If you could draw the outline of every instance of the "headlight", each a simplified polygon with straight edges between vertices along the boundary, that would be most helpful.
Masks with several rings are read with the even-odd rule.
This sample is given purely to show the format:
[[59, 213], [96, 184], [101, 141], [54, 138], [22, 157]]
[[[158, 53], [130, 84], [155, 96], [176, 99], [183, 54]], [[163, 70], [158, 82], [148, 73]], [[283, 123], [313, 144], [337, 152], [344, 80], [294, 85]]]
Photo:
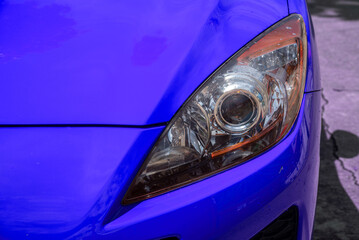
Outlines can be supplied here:
[[294, 122], [299, 111], [304, 91], [307, 55], [307, 44], [305, 26], [300, 15], [291, 15], [268, 29], [249, 43], [236, 53], [227, 61], [198, 88], [176, 114], [158, 140], [131, 185], [122, 203], [126, 204], [152, 197], [187, 184], [239, 164], [261, 153], [276, 143], [287, 134]]

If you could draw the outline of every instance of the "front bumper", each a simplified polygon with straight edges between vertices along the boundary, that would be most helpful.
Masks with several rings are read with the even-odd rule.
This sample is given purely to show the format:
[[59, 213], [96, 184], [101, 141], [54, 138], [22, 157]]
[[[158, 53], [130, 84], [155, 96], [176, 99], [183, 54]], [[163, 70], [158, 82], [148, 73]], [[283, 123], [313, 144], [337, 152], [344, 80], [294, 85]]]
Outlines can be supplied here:
[[[292, 131], [280, 143], [261, 155], [243, 164], [198, 182], [160, 196], [127, 206], [122, 206], [120, 202], [137, 169], [141, 164], [142, 157], [163, 129], [163, 127], [146, 130], [139, 129], [57, 128], [27, 128], [3, 129], [0, 140], [7, 143], [2, 146], [0, 156], [7, 161], [1, 161], [2, 194], [0, 198], [0, 239], [123, 239], [127, 240], [158, 239], [174, 236], [180, 239], [250, 239], [294, 204], [299, 210], [298, 239], [310, 239], [313, 224], [318, 180], [320, 127], [320, 92], [305, 93], [300, 113]], [[116, 172], [111, 174], [119, 158], [122, 159]], [[113, 176], [108, 182], [109, 173]]]
[[299, 211], [298, 239], [310, 239], [313, 225], [318, 180], [320, 127], [320, 92], [306, 93], [305, 98], [297, 121], [291, 133], [282, 141], [270, 150], [254, 159], [234, 168], [178, 190], [126, 207], [123, 214], [105, 226], [96, 236], [101, 238], [106, 236], [110, 239], [159, 239], [170, 236], [176, 236], [180, 239], [248, 239], [253, 236], [293, 205], [297, 206]]

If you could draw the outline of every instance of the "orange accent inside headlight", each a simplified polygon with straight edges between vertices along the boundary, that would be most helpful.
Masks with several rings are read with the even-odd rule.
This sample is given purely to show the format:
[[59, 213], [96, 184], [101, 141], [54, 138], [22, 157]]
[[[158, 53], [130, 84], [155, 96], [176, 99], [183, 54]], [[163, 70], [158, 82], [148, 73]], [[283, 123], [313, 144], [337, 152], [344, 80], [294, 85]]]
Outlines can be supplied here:
[[192, 95], [173, 118], [154, 146], [124, 197], [123, 203], [126, 204], [146, 199], [177, 188], [219, 172], [244, 162], [265, 151], [280, 141], [292, 128], [300, 108], [304, 90], [305, 82], [307, 58], [307, 43], [305, 25], [301, 16], [294, 14], [273, 25], [238, 51], [204, 82]]

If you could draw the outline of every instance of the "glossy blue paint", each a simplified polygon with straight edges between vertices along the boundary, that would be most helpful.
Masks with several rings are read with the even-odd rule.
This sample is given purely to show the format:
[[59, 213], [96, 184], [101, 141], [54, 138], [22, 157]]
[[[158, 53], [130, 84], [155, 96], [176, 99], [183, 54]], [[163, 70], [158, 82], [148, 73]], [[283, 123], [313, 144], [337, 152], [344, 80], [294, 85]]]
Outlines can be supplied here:
[[[107, 213], [118, 196], [122, 197], [127, 186], [145, 154], [144, 149], [149, 149], [151, 144], [163, 128], [159, 128], [151, 130], [119, 129], [117, 133], [109, 134], [117, 129], [94, 129], [88, 134], [100, 136], [96, 145], [102, 146], [107, 134], [112, 135], [106, 142], [111, 145], [103, 148], [112, 153], [106, 167], [95, 165], [107, 158], [96, 159], [90, 168], [99, 170], [96, 176], [86, 174], [80, 169], [85, 167], [81, 161], [69, 158], [69, 152], [66, 157], [62, 169], [72, 165], [79, 176], [71, 177], [71, 170], [61, 170], [62, 176], [69, 179], [57, 179], [57, 186], [53, 181], [59, 174], [48, 173], [51, 179], [45, 184], [40, 184], [40, 178], [44, 178], [44, 173], [40, 174], [37, 182], [33, 175], [24, 174], [24, 179], [5, 187], [14, 189], [18, 186], [24, 186], [24, 182], [29, 179], [35, 179], [27, 183], [29, 187], [4, 201], [9, 208], [3, 209], [0, 236], [3, 238], [16, 239], [56, 239], [150, 239], [172, 235], [177, 235], [184, 239], [247, 239], [259, 231], [293, 204], [299, 206], [300, 216], [299, 239], [310, 239], [315, 207], [319, 165], [320, 115], [320, 92], [307, 94], [294, 129], [284, 140], [265, 153], [239, 166], [196, 183], [154, 198], [139, 203], [124, 207], [119, 206], [120, 215], [113, 221], [104, 226], [102, 224]], [[116, 161], [113, 160], [118, 152], [114, 146], [133, 146], [122, 150], [128, 154], [123, 157], [117, 170], [110, 181], [102, 187], [103, 181], [96, 184], [88, 179], [106, 179], [111, 173]], [[52, 135], [57, 131], [66, 131], [66, 129], [30, 129], [9, 129], [5, 131], [32, 131], [31, 135]], [[98, 199], [90, 209], [87, 197], [99, 190]], [[81, 136], [90, 129], [67, 129], [71, 133], [81, 131]], [[78, 213], [88, 207], [89, 211], [79, 219]], [[69, 149], [68, 137], [61, 137], [67, 143], [63, 146]], [[128, 134], [132, 140], [126, 144], [124, 138]], [[72, 181], [74, 186], [70, 188], [65, 183]], [[23, 170], [28, 169], [33, 172], [32, 168], [24, 165]], [[49, 149], [52, 157], [57, 151]], [[39, 191], [49, 197], [43, 199]], [[75, 194], [71, 202], [71, 194], [64, 194], [64, 192]], [[77, 193], [71, 189], [79, 189], [81, 193]], [[29, 162], [36, 166], [35, 159]], [[88, 204], [79, 205], [81, 200]], [[70, 213], [77, 218], [71, 219]], [[48, 169], [57, 169], [55, 165]], [[25, 155], [22, 150], [18, 155]], [[15, 171], [8, 166], [8, 171]], [[78, 178], [84, 180], [77, 183]], [[86, 192], [87, 188], [94, 191]], [[80, 142], [75, 137], [74, 142]], [[3, 172], [0, 179], [4, 179]], [[98, 147], [100, 154], [102, 149]], [[86, 152], [83, 148], [80, 152]]]
[[268, 27], [288, 14], [286, 0], [202, 0], [190, 1], [146, 0], [126, 1], [104, 0], [85, 1], [73, 0], [21, 0], [17, 1], [3, 0], [0, 6], [0, 36], [7, 36], [0, 38], [0, 124], [119, 124], [142, 125], [168, 121], [192, 92], [221, 64], [242, 46]]
[[125, 181], [131, 177], [141, 163], [142, 157], [146, 155], [148, 150], [164, 128], [160, 127], [148, 129], [85, 127], [13, 127], [0, 129], [0, 239], [13, 239], [36, 238], [36, 234], [42, 234], [44, 239], [54, 235], [61, 240], [63, 237], [62, 233], [76, 232], [79, 225], [92, 223], [91, 219], [104, 213], [122, 188]]
[[[291, 133], [272, 149], [241, 165], [188, 186], [136, 204], [122, 206], [120, 202], [130, 183], [164, 126], [144, 129], [109, 127], [0, 127], [0, 239], [149, 239], [176, 235], [184, 239], [245, 239], [251, 237], [293, 204], [299, 207], [299, 239], [310, 239], [316, 199], [319, 160], [320, 92], [305, 94], [299, 117]], [[286, 0], [234, 1], [142, 1], [126, 2], [110, 0], [85, 2], [59, 0], [50, 4], [46, 1], [34, 0], [30, 1], [2, 1], [0, 7], [0, 34], [8, 38], [0, 38], [0, 109], [0, 124], [87, 124], [128, 124], [139, 125], [168, 121], [197, 86], [226, 59], [257, 34], [288, 14]], [[306, 91], [319, 89], [319, 74], [314, 42], [310, 37], [310, 44]], [[290, 2], [290, 11], [302, 12], [306, 9], [298, 2], [294, 10]], [[305, 16], [307, 30], [310, 24]]]

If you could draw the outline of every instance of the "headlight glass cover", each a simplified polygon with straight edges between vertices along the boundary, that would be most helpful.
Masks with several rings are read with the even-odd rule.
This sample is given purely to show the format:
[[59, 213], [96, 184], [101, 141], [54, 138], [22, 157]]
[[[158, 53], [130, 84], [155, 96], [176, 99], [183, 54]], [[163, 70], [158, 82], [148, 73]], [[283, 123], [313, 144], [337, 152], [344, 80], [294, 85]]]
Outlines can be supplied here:
[[300, 15], [293, 14], [277, 23], [265, 31], [246, 45], [236, 53], [219, 68], [197, 89], [175, 115], [150, 152], [123, 199], [124, 205], [152, 197], [224, 170], [248, 160], [261, 153], [282, 139], [292, 127], [300, 108], [305, 85], [307, 54], [307, 43], [305, 25]]

